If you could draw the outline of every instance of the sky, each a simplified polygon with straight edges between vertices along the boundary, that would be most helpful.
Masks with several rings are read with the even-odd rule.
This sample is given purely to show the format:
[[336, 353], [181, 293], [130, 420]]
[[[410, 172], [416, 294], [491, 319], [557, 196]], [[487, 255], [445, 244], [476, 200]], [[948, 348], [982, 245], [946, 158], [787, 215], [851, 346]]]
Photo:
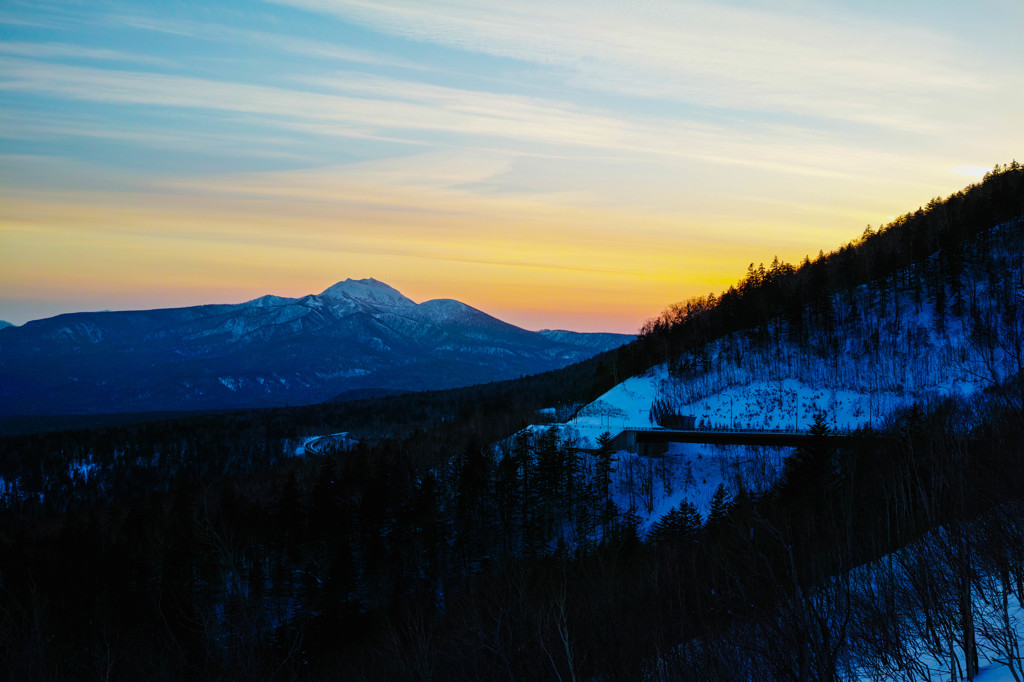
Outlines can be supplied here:
[[724, 289], [744, 275], [749, 263], [792, 262], [836, 248], [874, 227], [978, 180], [993, 165], [1024, 159], [1024, 7], [1019, 0], [854, 1], [516, 0], [268, 0], [183, 2], [6, 0], [0, 7], [0, 318], [16, 324], [65, 312], [170, 307], [316, 293], [345, 278], [376, 277], [417, 301], [452, 297], [522, 327], [632, 332], [672, 302]]

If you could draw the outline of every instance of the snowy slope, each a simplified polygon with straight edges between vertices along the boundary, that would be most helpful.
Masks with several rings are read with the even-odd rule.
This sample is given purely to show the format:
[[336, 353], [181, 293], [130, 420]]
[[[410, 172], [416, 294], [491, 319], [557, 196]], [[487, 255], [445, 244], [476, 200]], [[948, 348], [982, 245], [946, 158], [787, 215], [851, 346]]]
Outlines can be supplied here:
[[[764, 328], [731, 334], [678, 361], [673, 371], [664, 363], [641, 377], [630, 378], [578, 412], [573, 424], [583, 436], [594, 437], [603, 430], [617, 431], [627, 426], [652, 426], [648, 411], [657, 400], [665, 401], [676, 413], [692, 415], [706, 427], [807, 429], [816, 410], [825, 410], [831, 427], [841, 430], [880, 426], [896, 411], [912, 404], [958, 396], [969, 397], [994, 386], [1020, 370], [1020, 351], [1024, 342], [1024, 328], [1018, 318], [1011, 329], [994, 323], [994, 332], [979, 340], [978, 322], [1006, 316], [1006, 311], [997, 309], [989, 293], [992, 269], [1022, 296], [1024, 291], [1024, 262], [1000, 246], [994, 247], [991, 259], [965, 270], [961, 287], [965, 293], [959, 316], [948, 306], [940, 316], [937, 302], [908, 288], [896, 294], [861, 287], [850, 300], [837, 296], [833, 304], [838, 328], [838, 349], [813, 338], [800, 344], [790, 338], [785, 322], [776, 319]], [[991, 242], [1002, 244], [998, 230]]]
[[[602, 432], [613, 436], [628, 427], [652, 427], [651, 408], [659, 401], [679, 414], [695, 416], [698, 428], [808, 429], [817, 411], [823, 411], [831, 428], [838, 431], [883, 427], [899, 409], [952, 397], [971, 398], [1020, 370], [1014, 350], [1024, 345], [1024, 328], [994, 325], [997, 333], [979, 341], [978, 322], [1005, 315], [990, 296], [994, 272], [1018, 291], [1024, 291], [1024, 259], [1002, 225], [989, 235], [992, 248], [987, 258], [974, 260], [962, 273], [960, 315], [950, 302], [940, 313], [938, 300], [908, 286], [894, 292], [863, 286], [850, 297], [837, 296], [833, 302], [837, 339], [791, 340], [785, 321], [774, 320], [764, 328], [731, 334], [678, 361], [672, 371], [666, 362], [639, 376], [629, 378], [580, 410], [562, 426], [564, 433], [576, 438], [582, 447], [593, 448]], [[674, 444], [664, 461], [649, 461], [620, 451], [616, 501], [623, 510], [634, 505], [645, 529], [685, 497], [705, 511], [717, 484], [759, 491], [771, 483], [791, 449]], [[656, 496], [637, 502], [635, 479], [641, 470], [645, 476], [656, 476]], [[947, 281], [948, 301], [952, 301], [953, 286]], [[912, 281], [920, 274], [911, 272], [905, 281]]]

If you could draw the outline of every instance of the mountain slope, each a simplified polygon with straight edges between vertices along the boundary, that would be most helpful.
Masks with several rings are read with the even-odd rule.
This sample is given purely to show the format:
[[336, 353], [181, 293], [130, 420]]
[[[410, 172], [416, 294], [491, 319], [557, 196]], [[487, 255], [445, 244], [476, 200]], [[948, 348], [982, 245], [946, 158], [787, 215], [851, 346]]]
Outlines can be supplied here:
[[0, 414], [40, 414], [223, 408], [316, 402], [344, 393], [445, 388], [515, 377], [564, 366], [627, 342], [627, 335], [528, 332], [454, 300], [435, 300], [417, 304], [386, 284], [370, 279], [341, 281], [321, 293], [296, 299], [265, 296], [240, 304], [143, 311], [66, 314], [5, 329], [0, 334]]

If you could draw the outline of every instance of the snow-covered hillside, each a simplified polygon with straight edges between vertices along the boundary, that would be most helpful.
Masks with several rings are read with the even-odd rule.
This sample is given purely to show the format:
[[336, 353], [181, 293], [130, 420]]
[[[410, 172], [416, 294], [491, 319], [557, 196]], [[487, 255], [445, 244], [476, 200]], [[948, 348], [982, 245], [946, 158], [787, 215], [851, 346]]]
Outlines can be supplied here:
[[[776, 318], [764, 327], [732, 333], [680, 358], [656, 366], [644, 374], [627, 379], [559, 425], [561, 432], [584, 448], [594, 449], [601, 433], [616, 434], [627, 428], [651, 428], [659, 409], [695, 417], [697, 428], [807, 430], [818, 412], [824, 412], [829, 428], [838, 432], [884, 427], [898, 411], [918, 403], [929, 404], [948, 398], [972, 398], [1020, 371], [1024, 334], [1021, 315], [1008, 314], [1016, 301], [1024, 301], [1024, 251], [1014, 226], [1004, 225], [988, 234], [986, 258], [969, 258], [958, 283], [938, 282], [938, 288], [909, 284], [927, 279], [922, 271], [905, 272], [890, 284], [863, 285], [850, 295], [836, 295], [831, 302], [830, 334], [815, 320], [808, 319], [806, 336], [795, 337], [787, 321]], [[687, 444], [672, 444], [665, 457], [650, 460], [624, 451], [617, 453], [618, 467], [614, 480], [615, 502], [623, 510], [634, 508], [644, 529], [648, 529], [665, 513], [686, 498], [706, 515], [715, 489], [721, 484], [734, 493], [740, 487], [756, 492], [771, 484], [792, 448]], [[640, 481], [647, 493], [640, 495]]]
[[694, 415], [707, 424], [759, 428], [807, 428], [813, 410], [825, 410], [833, 428], [878, 427], [895, 411], [910, 404], [957, 397], [969, 397], [996, 386], [1024, 369], [1024, 249], [1019, 224], [1007, 224], [991, 230], [983, 239], [966, 246], [958, 263], [962, 271], [953, 279], [943, 278], [935, 255], [928, 264], [830, 298], [822, 309], [805, 311], [798, 330], [791, 320], [776, 318], [761, 327], [731, 334], [673, 360], [669, 371], [664, 367], [651, 377], [659, 381], [658, 396], [671, 411]]

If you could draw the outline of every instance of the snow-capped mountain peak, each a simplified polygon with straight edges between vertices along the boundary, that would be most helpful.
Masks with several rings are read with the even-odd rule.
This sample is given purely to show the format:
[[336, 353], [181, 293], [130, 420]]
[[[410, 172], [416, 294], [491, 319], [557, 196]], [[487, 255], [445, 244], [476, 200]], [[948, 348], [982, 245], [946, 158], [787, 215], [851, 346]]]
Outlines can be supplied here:
[[381, 305], [400, 306], [412, 306], [416, 304], [391, 286], [372, 278], [355, 280], [349, 278], [333, 285], [322, 292], [319, 296], [328, 299], [348, 299]]

